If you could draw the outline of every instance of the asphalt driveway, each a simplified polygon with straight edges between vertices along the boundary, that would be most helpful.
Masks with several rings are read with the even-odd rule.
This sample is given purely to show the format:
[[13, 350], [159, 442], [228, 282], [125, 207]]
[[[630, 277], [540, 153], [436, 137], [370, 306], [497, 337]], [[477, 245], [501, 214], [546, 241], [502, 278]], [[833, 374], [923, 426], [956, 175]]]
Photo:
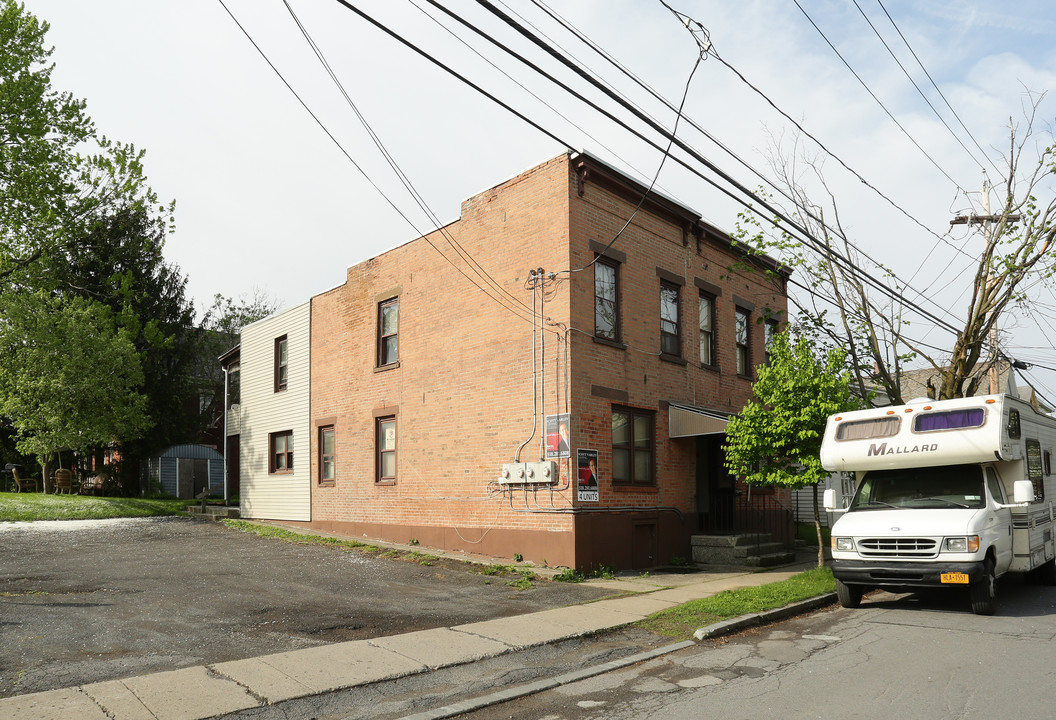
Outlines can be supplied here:
[[0, 524], [0, 697], [272, 653], [340, 641], [355, 640], [489, 619], [585, 601], [607, 593], [597, 588], [543, 581], [530, 591], [514, 590], [502, 579], [474, 573], [460, 562], [441, 560], [430, 566], [377, 557], [360, 551], [259, 538], [212, 523], [182, 518]]

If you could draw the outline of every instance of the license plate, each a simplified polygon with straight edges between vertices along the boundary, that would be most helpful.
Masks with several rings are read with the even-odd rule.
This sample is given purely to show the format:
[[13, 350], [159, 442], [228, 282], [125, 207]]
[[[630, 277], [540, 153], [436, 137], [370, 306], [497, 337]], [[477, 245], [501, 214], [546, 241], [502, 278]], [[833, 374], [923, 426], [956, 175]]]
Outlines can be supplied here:
[[953, 572], [950, 573], [941, 573], [940, 578], [941, 583], [969, 584], [969, 577], [967, 573]]

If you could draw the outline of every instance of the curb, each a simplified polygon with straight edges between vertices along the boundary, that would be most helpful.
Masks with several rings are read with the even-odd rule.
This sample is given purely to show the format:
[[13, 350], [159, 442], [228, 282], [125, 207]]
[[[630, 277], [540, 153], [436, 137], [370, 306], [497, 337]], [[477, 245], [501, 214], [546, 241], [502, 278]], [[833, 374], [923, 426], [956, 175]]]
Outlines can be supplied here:
[[835, 592], [822, 595], [761, 613], [754, 613], [723, 621], [699, 629], [693, 634], [697, 640], [701, 640], [718, 637], [736, 632], [746, 628], [764, 624], [789, 617], [834, 603], [837, 599]]
[[681, 642], [628, 656], [621, 659], [570, 672], [551, 678], [538, 680], [527, 684], [427, 711], [406, 716], [401, 720], [441, 720], [481, 709], [493, 705], [517, 699], [592, 677], [696, 645], [694, 641], [687, 640]]

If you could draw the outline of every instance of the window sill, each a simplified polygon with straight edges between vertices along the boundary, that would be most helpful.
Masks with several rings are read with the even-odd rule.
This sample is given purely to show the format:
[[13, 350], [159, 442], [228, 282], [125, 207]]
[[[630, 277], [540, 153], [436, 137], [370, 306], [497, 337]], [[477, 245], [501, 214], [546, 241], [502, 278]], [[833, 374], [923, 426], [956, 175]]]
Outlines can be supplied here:
[[689, 363], [682, 357], [661, 352], [659, 356], [661, 360], [670, 363], [685, 366]]
[[617, 492], [633, 492], [658, 493], [659, 491], [658, 487], [654, 484], [648, 485], [643, 484], [621, 483], [613, 482], [613, 489]]
[[268, 475], [275, 476], [293, 475], [293, 470], [279, 470], [275, 471], [270, 471]]
[[719, 365], [715, 364], [702, 364], [698, 365], [701, 369], [721, 374], [721, 370]]
[[332, 488], [336, 487], [336, 480], [324, 480], [317, 483], [318, 487], [323, 488]]
[[396, 486], [396, 480], [379, 480], [375, 482], [375, 486]]
[[399, 361], [381, 366], [374, 367], [374, 373], [378, 373], [392, 370], [400, 368], [400, 362]]
[[592, 336], [593, 341], [597, 344], [603, 345], [617, 349], [624, 350], [628, 349], [624, 343], [597, 336]]

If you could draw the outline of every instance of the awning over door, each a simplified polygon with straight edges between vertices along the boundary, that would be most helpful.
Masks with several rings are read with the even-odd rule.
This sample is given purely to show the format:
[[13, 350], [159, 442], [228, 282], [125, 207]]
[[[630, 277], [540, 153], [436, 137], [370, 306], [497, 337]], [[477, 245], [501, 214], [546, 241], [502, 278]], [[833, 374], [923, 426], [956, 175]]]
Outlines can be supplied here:
[[720, 434], [724, 434], [730, 414], [697, 407], [681, 403], [669, 402], [669, 437], [674, 438]]

